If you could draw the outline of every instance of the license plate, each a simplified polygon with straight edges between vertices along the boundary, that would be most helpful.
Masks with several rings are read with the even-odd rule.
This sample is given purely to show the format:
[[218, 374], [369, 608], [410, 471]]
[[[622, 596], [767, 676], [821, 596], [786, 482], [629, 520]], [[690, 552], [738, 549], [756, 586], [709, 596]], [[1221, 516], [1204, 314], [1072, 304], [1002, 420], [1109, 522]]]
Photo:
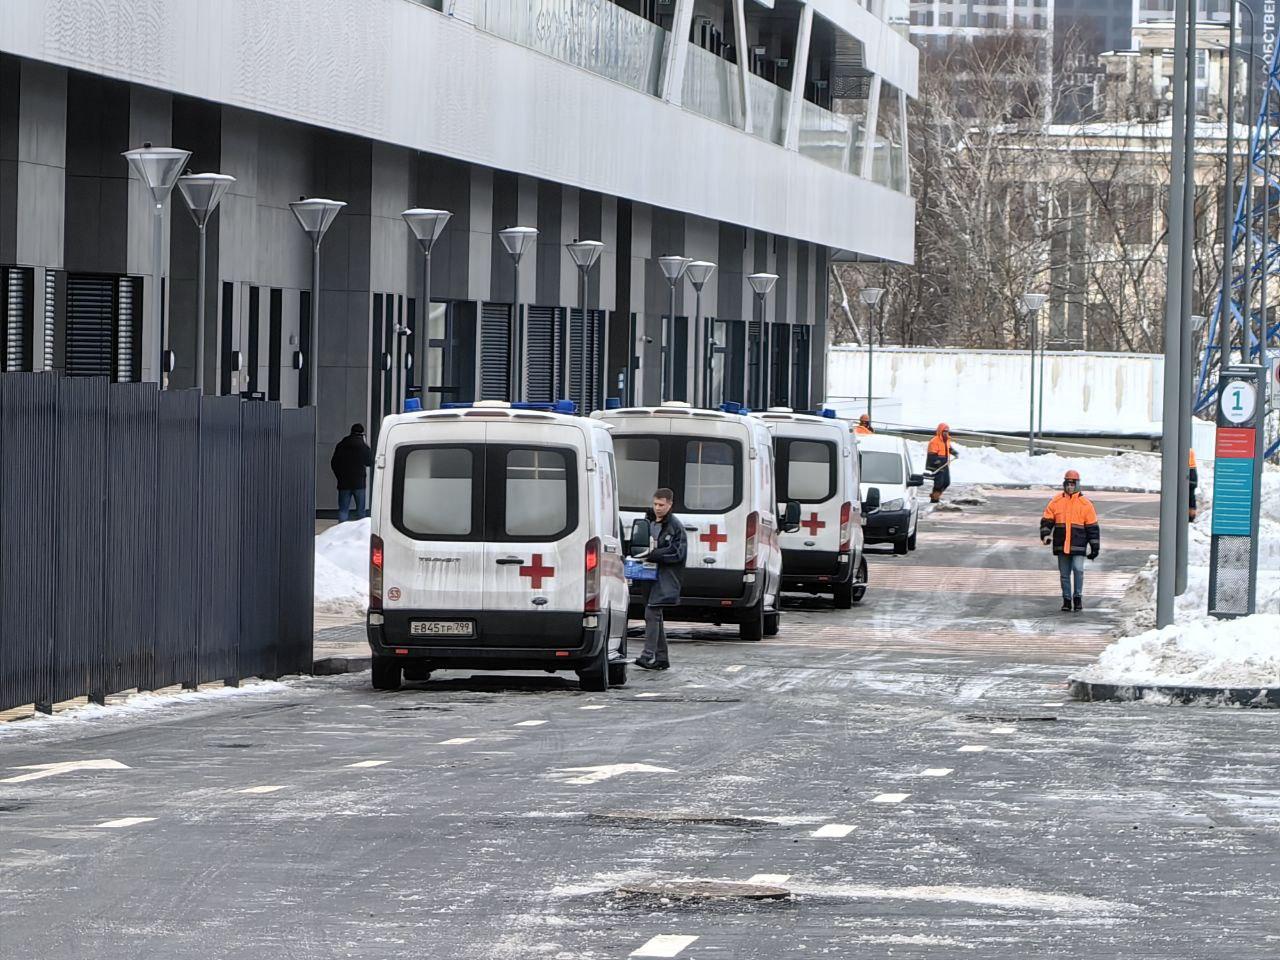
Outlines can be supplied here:
[[470, 621], [413, 621], [410, 625], [410, 635], [415, 636], [429, 636], [470, 637], [474, 635], [474, 624]]

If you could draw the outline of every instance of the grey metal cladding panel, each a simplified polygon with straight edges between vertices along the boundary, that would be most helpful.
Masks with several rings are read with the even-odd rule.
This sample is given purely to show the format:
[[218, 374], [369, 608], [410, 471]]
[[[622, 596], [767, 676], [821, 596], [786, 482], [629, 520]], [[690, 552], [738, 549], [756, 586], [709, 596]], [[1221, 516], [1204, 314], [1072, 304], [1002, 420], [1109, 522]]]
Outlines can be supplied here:
[[105, 582], [104, 569], [105, 554], [107, 397], [108, 381], [104, 378], [63, 378], [58, 381], [58, 425], [56, 433], [52, 512], [57, 521], [53, 544], [55, 597], [52, 607], [54, 624], [54, 680], [51, 696], [54, 703], [87, 693], [91, 677], [100, 677], [104, 647], [102, 624]]
[[54, 619], [47, 613], [55, 606], [57, 593], [54, 571], [55, 486], [52, 480], [55, 464], [56, 411], [58, 379], [47, 373], [11, 373], [0, 376], [0, 710], [28, 703], [52, 702]]
[[[100, 689], [107, 694], [141, 685], [151, 675], [156, 636], [156, 604], [158, 543], [157, 492], [157, 439], [156, 434], [158, 391], [154, 383], [128, 383], [111, 386], [107, 400], [107, 447], [111, 453], [107, 465], [106, 560], [105, 655]], [[191, 549], [185, 543], [179, 549]]]
[[310, 674], [313, 662], [313, 635], [315, 477], [314, 447], [316, 422], [314, 408], [284, 409], [281, 415], [281, 455], [277, 513], [281, 523], [279, 564], [280, 580], [280, 614], [277, 665], [278, 673]]
[[171, 391], [160, 393], [157, 415], [157, 484], [158, 562], [156, 572], [156, 638], [151, 687], [158, 688], [180, 682], [192, 682], [197, 672], [195, 663], [200, 601], [198, 550], [200, 523], [200, 394], [194, 390]]
[[[279, 556], [279, 519], [275, 492], [279, 486], [281, 413], [278, 403], [248, 402], [241, 405], [242, 456], [240, 463], [240, 487], [242, 503], [240, 544], [243, 558], [240, 574], [240, 643], [238, 669], [240, 677], [274, 677], [278, 675], [275, 652], [279, 627], [279, 567], [270, 560]], [[265, 558], [266, 562], [254, 562], [246, 558]]]
[[241, 513], [242, 509], [240, 465], [241, 461], [240, 412], [242, 403], [236, 396], [206, 397], [201, 411], [200, 478], [201, 495], [199, 577], [201, 585], [198, 651], [198, 680], [202, 682], [231, 679], [239, 675], [237, 667], [240, 625], [240, 601]]
[[539, 232], [536, 268], [535, 303], [549, 305], [561, 304], [561, 270], [570, 269], [575, 273], [575, 290], [576, 286], [576, 269], [569, 264], [567, 253], [561, 244], [562, 232], [566, 235], [577, 230], [563, 230], [563, 189], [560, 185], [546, 181], [538, 181], [536, 186], [537, 206], [537, 228]]

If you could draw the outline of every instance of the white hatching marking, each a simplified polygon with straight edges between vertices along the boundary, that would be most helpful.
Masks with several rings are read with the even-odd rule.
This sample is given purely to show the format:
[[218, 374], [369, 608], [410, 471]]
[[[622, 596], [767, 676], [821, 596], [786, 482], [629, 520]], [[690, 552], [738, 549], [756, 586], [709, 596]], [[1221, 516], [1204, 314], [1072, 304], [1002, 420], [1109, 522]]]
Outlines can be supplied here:
[[440, 741], [438, 745], [460, 745], [475, 742], [476, 738], [452, 738], [444, 741]]
[[153, 822], [156, 818], [146, 817], [127, 817], [119, 819], [106, 821], [95, 825], [96, 828], [107, 828], [109, 829], [122, 828], [149, 822]]
[[781, 885], [785, 883], [789, 880], [791, 875], [785, 874], [773, 874], [764, 873], [754, 875], [748, 879], [748, 883], [768, 885]]
[[1015, 727], [1003, 726], [992, 728], [991, 732], [998, 734], [1012, 734], [1016, 732]]
[[828, 824], [811, 833], [812, 838], [842, 838], [847, 836], [853, 831], [854, 827], [849, 825], [839, 824]]
[[517, 727], [534, 727], [546, 724], [549, 721], [543, 720], [525, 720], [513, 725]]
[[686, 948], [699, 939], [697, 936], [674, 935], [660, 935], [652, 938], [629, 955], [633, 957], [668, 958], [676, 957]]
[[107, 770], [130, 769], [124, 764], [111, 759], [99, 759], [97, 760], [67, 761], [44, 764], [19, 766], [12, 769], [30, 770], [35, 772], [15, 776], [0, 781], [0, 783], [17, 783], [37, 780], [79, 770]]
[[726, 667], [726, 672], [734, 673], [742, 671], [746, 665], [741, 664], [737, 664]]
[[987, 751], [989, 748], [985, 745], [965, 745], [958, 748], [957, 752], [970, 753], [978, 753]]
[[239, 792], [243, 794], [266, 794], [276, 792], [280, 790], [285, 789], [285, 785], [261, 785], [240, 790]]
[[646, 692], [642, 693], [636, 694], [636, 698], [648, 698], [660, 696], [660, 694], [656, 692]]
[[674, 770], [642, 763], [624, 763], [618, 764], [584, 767], [567, 768], [555, 772], [562, 773], [577, 773], [582, 775], [565, 780], [564, 782], [573, 785], [588, 785], [596, 783], [629, 773], [660, 773], [665, 774], [674, 773]]
[[602, 710], [606, 708], [606, 705], [600, 704], [593, 705], [586, 705], [579, 708], [581, 710]]
[[881, 804], [895, 804], [900, 803], [911, 795], [907, 793], [883, 793], [872, 798], [871, 802]]
[[350, 768], [369, 768], [378, 767], [389, 763], [391, 761], [385, 760], [365, 760], [346, 765]]
[[952, 768], [927, 768], [921, 772], [921, 776], [930, 777], [944, 777], [949, 775], [954, 772]]

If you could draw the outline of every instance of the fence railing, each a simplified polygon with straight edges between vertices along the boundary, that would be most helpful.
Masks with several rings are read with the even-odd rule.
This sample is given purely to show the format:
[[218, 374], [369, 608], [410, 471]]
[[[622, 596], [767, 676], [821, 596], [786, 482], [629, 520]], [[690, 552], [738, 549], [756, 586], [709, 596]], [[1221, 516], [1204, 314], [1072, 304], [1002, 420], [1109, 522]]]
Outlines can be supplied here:
[[82, 695], [99, 702], [113, 692], [311, 672], [314, 500], [314, 410], [284, 410], [276, 403], [201, 396], [194, 391], [158, 391], [153, 383], [110, 384], [102, 378], [63, 378], [51, 373], [0, 374], [0, 710], [33, 702], [40, 709]]

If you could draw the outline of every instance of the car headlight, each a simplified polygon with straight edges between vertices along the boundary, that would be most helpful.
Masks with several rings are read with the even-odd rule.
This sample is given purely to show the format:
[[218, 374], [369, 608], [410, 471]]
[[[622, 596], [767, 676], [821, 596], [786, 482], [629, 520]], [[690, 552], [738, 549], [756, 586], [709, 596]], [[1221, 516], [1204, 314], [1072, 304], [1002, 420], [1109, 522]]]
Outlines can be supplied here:
[[903, 510], [905, 501], [903, 499], [895, 499], [890, 501], [882, 502], [880, 510], [889, 512]]

